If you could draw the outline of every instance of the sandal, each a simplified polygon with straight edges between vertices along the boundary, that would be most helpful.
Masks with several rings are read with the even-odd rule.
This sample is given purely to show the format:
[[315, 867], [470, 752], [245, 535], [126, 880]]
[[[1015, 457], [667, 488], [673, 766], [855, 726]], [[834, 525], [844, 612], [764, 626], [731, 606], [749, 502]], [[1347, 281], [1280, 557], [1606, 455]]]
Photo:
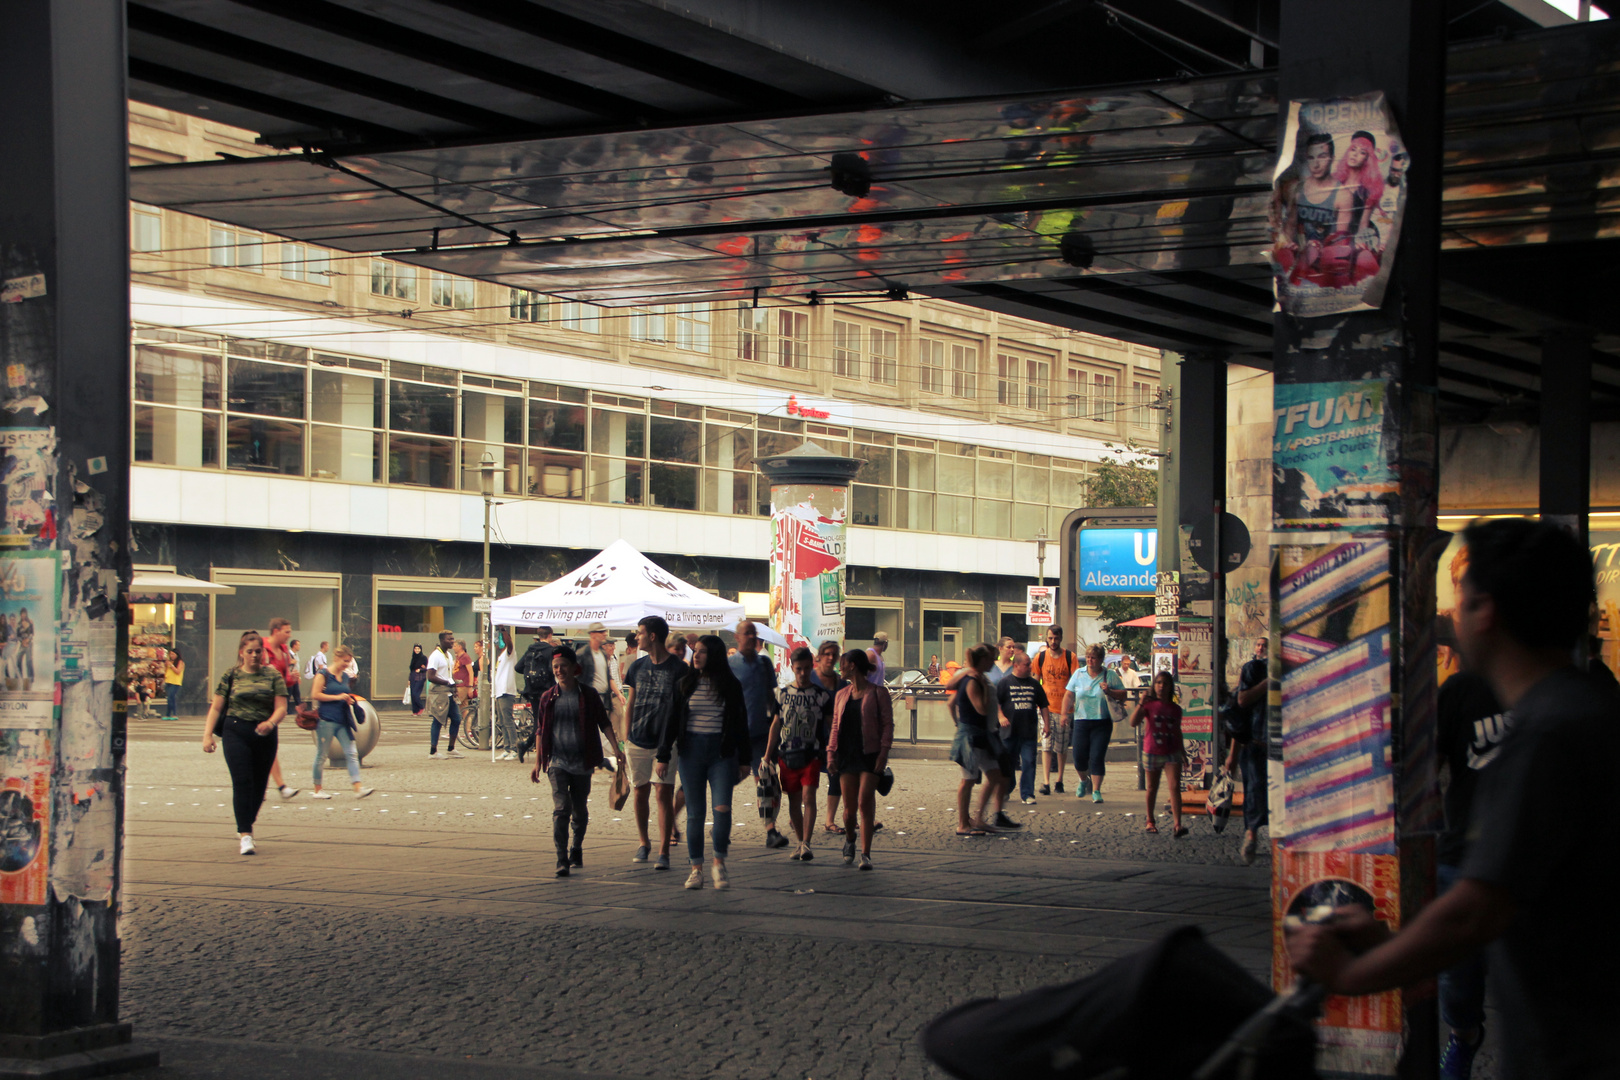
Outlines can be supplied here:
[[1189, 834], [1189, 829], [1184, 826], [1176, 828], [1173, 832], [1173, 837], [1178, 839]]
[[955, 834], [959, 837], [979, 837], [987, 834], [983, 831], [975, 829], [970, 829], [965, 831], [958, 829]]
[[843, 835], [845, 830], [840, 826], [833, 824], [828, 824], [824, 826], [824, 832], [836, 835]]
[[1158, 834], [1159, 831], [1155, 823], [1150, 822], [1145, 825], [1145, 832], [1149, 834]]

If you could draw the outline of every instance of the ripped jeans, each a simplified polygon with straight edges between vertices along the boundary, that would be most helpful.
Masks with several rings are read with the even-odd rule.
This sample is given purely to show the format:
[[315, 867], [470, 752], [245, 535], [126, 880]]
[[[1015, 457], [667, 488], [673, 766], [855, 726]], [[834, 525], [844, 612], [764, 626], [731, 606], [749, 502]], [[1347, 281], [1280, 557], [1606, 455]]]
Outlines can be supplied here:
[[315, 730], [316, 746], [313, 767], [313, 783], [318, 789], [322, 783], [323, 766], [331, 739], [336, 738], [342, 747], [350, 780], [358, 784], [361, 780], [360, 761], [352, 732], [347, 726], [322, 719]]
[[714, 805], [712, 835], [714, 855], [723, 860], [729, 850], [732, 821], [731, 801], [739, 770], [735, 756], [721, 756], [722, 734], [687, 734], [680, 741], [678, 752], [679, 773], [686, 797], [688, 854], [693, 865], [701, 865], [704, 855], [703, 829], [707, 807], [706, 797], [711, 793]]

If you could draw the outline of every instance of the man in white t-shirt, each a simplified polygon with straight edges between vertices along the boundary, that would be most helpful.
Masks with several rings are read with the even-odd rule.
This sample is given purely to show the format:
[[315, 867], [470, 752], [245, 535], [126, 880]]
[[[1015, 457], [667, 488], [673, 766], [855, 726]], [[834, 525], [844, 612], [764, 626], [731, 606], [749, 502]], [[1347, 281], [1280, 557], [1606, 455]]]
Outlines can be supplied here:
[[[455, 635], [450, 630], [439, 633], [439, 645], [429, 657], [427, 669], [427, 705], [431, 720], [430, 757], [437, 759], [463, 757], [455, 748], [460, 719], [460, 713], [454, 698], [454, 684], [451, 651]], [[444, 754], [437, 751], [441, 729], [445, 724], [449, 727], [448, 746]]]
[[497, 627], [497, 657], [491, 690], [494, 700], [494, 717], [497, 733], [506, 748], [496, 760], [516, 760], [518, 739], [513, 713], [513, 709], [517, 699], [517, 681], [515, 669], [514, 634], [511, 627]]

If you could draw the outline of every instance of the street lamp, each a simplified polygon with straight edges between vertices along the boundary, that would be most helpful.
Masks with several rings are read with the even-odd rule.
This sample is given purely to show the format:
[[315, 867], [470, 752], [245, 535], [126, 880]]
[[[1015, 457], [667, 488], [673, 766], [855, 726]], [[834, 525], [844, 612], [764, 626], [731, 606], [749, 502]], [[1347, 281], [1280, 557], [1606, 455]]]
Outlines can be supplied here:
[[[479, 464], [479, 484], [483, 502], [483, 559], [481, 595], [486, 599], [494, 597], [494, 585], [490, 575], [490, 525], [497, 467], [496, 459], [491, 451], [485, 450]], [[492, 667], [495, 662], [491, 613], [487, 609], [480, 613], [480, 631], [484, 646], [484, 659], [479, 678], [478, 694], [480, 715], [490, 718], [487, 728], [491, 761], [495, 762], [492, 685], [491, 681]]]
[[1045, 526], [1033, 538], [1036, 544], [1037, 550], [1036, 554], [1038, 567], [1038, 584], [1044, 587], [1044, 562], [1046, 555], [1046, 546], [1049, 538]]

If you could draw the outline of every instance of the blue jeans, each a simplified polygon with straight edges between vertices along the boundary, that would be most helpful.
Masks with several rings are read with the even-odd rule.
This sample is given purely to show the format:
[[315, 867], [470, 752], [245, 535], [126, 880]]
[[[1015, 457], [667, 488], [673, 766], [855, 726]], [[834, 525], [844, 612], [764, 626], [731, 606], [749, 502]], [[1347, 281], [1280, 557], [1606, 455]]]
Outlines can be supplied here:
[[[1469, 1030], [1477, 1028], [1483, 1024], [1487, 966], [1487, 953], [1482, 947], [1462, 961], [1440, 973], [1438, 983], [1439, 1005], [1442, 1022], [1452, 1029]], [[1437, 866], [1439, 894], [1443, 894], [1453, 886], [1460, 877], [1458, 867], [1441, 864]]]
[[347, 726], [322, 719], [316, 727], [316, 747], [313, 768], [313, 782], [318, 788], [322, 781], [323, 765], [331, 739], [336, 738], [342, 747], [350, 780], [357, 784], [361, 781], [359, 757], [352, 733]]
[[1250, 742], [1243, 745], [1238, 752], [1239, 766], [1244, 789], [1243, 815], [1245, 830], [1255, 831], [1268, 824], [1267, 760], [1265, 744]]
[[[449, 748], [453, 750], [461, 721], [461, 716], [458, 704], [452, 694], [448, 703], [447, 719]], [[437, 752], [442, 726], [441, 721], [437, 718], [432, 718], [430, 733], [430, 753]]]
[[1106, 771], [1106, 755], [1113, 728], [1113, 720], [1094, 720], [1075, 718], [1072, 727], [1072, 746], [1073, 760], [1077, 771], [1083, 775], [1104, 776]]
[[678, 749], [680, 780], [685, 791], [687, 815], [687, 844], [690, 861], [695, 865], [701, 864], [704, 856], [703, 827], [707, 810], [706, 798], [711, 790], [714, 805], [712, 835], [714, 855], [723, 860], [728, 853], [732, 822], [731, 801], [738, 774], [738, 763], [734, 756], [721, 756], [722, 734], [688, 734], [680, 740]]
[[1022, 739], [1014, 737], [1008, 740], [1008, 747], [1018, 765], [1019, 777], [1019, 791], [1021, 800], [1034, 798], [1035, 782], [1035, 773], [1038, 745], [1038, 739], [1034, 738]]
[[166, 717], [178, 717], [177, 709], [181, 686], [173, 684], [166, 684]]

